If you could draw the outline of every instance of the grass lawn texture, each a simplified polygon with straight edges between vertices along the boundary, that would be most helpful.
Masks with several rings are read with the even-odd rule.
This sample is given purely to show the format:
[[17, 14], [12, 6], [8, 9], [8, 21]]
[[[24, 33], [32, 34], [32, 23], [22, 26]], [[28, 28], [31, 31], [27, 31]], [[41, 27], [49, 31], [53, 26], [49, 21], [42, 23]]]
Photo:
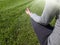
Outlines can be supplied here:
[[[35, 13], [39, 15], [41, 15], [42, 11], [43, 11], [44, 5], [45, 4], [43, 0], [0, 0], [0, 45], [39, 45], [39, 42], [35, 33], [31, 25], [30, 21], [30, 17], [25, 13], [25, 10], [28, 6], [32, 12]], [[53, 19], [53, 20], [50, 24], [53, 26], [55, 22], [55, 19]]]

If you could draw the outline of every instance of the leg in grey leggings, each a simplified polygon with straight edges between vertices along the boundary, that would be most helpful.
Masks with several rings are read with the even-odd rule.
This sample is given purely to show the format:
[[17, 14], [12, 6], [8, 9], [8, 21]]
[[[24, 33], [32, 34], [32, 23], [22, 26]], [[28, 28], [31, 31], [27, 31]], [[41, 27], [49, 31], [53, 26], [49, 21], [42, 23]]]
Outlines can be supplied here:
[[31, 23], [37, 36], [40, 43], [40, 45], [47, 45], [47, 40], [48, 36], [52, 33], [53, 29], [54, 28], [49, 25], [44, 26], [38, 23], [37, 23], [32, 19], [31, 18]]

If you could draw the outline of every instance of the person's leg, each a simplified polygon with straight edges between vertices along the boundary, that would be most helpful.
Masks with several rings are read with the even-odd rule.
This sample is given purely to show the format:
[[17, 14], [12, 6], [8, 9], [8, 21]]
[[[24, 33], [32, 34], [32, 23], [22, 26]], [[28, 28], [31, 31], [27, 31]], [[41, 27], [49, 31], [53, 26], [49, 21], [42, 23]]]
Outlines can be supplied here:
[[39, 40], [41, 45], [47, 45], [47, 40], [48, 36], [52, 33], [53, 29], [54, 28], [49, 25], [45, 26], [44, 26], [35, 22], [32, 18], [31, 20], [31, 23], [37, 36], [38, 37], [38, 41]]
[[48, 38], [48, 45], [60, 45], [60, 29], [58, 29], [59, 27], [56, 28], [56, 26], [53, 31], [49, 37]]

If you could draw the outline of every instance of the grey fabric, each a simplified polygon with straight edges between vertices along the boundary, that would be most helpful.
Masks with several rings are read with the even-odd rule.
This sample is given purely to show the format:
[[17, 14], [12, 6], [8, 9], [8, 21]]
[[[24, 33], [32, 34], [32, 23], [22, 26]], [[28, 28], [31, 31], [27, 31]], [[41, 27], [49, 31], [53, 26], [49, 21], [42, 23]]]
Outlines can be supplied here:
[[48, 38], [48, 43], [46, 44], [51, 45], [60, 45], [60, 0], [46, 0], [46, 4], [44, 8], [43, 12], [41, 16], [36, 15], [38, 14], [31, 13], [31, 16], [30, 17], [36, 22], [44, 25], [48, 25], [53, 18], [53, 17], [57, 15], [58, 17], [56, 21], [56, 23], [53, 31], [49, 37]]
[[58, 10], [56, 5], [54, 3], [47, 1], [46, 2], [43, 12], [41, 16], [36, 15], [38, 14], [32, 13], [31, 13], [30, 17], [35, 21], [38, 23], [46, 25], [50, 23], [53, 18], [56, 14]]

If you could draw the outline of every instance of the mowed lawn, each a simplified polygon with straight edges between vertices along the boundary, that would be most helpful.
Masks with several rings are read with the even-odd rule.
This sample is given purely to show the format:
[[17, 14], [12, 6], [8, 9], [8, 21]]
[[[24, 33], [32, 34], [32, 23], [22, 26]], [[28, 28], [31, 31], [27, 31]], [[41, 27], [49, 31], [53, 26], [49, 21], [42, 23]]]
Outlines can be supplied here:
[[[28, 6], [32, 12], [37, 14], [40, 15], [41, 15], [42, 12], [44, 7], [44, 1], [42, 0], [0, 0], [0, 45], [40, 45], [36, 35], [34, 31], [30, 22], [30, 18], [25, 12], [25, 10]], [[54, 24], [53, 22], [52, 24]]]

